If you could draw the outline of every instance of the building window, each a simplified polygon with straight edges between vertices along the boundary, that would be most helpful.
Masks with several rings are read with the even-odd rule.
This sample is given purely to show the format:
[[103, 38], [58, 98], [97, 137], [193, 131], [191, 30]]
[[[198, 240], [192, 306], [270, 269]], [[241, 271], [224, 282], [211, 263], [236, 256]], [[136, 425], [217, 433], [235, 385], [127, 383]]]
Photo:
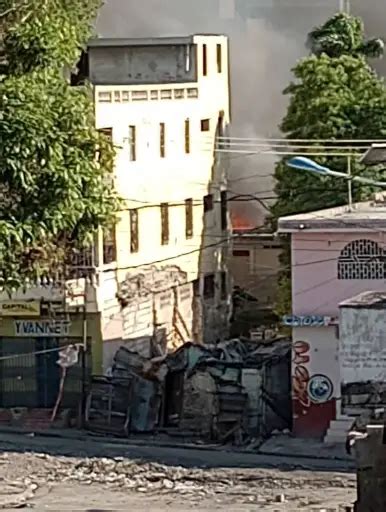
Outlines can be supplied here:
[[244, 257], [249, 258], [250, 256], [250, 251], [248, 250], [236, 249], [234, 250], [233, 251], [233, 256], [236, 257]]
[[204, 208], [204, 213], [206, 213], [213, 210], [214, 205], [213, 202], [213, 195], [211, 194], [207, 194], [209, 195], [204, 196], [203, 202]]
[[165, 123], [160, 123], [160, 156], [161, 158], [165, 158], [166, 153], [165, 142], [165, 134], [166, 132]]
[[221, 277], [221, 298], [222, 300], [226, 300], [228, 296], [228, 286], [227, 273], [223, 271], [220, 273]]
[[[111, 127], [108, 127], [100, 129], [97, 131], [104, 136], [112, 145], [113, 141], [113, 128]], [[98, 163], [100, 163], [103, 155], [100, 147], [97, 148], [96, 158]]]
[[185, 233], [186, 239], [189, 239], [193, 237], [193, 201], [192, 199], [189, 199], [185, 200]]
[[207, 299], [212, 298], [215, 296], [215, 275], [213, 274], [206, 274], [204, 278], [204, 289], [203, 293], [205, 298]]
[[201, 131], [204, 132], [209, 132], [210, 130], [210, 120], [208, 119], [205, 119], [201, 120]]
[[373, 241], [365, 239], [359, 239], [351, 242], [344, 247], [340, 254], [338, 261], [338, 279], [343, 280], [378, 280], [386, 278], [386, 269], [385, 265], [386, 259], [386, 251]]
[[207, 45], [205, 44], [203, 44], [202, 53], [202, 66], [203, 76], [207, 76], [208, 72], [208, 68], [207, 49]]
[[222, 73], [222, 46], [221, 44], [217, 44], [217, 69], [218, 73]]
[[227, 192], [225, 191], [221, 191], [221, 228], [223, 231], [228, 229], [228, 219], [227, 198]]
[[187, 119], [185, 121], [185, 153], [188, 154], [190, 153], [190, 121], [191, 120]]
[[161, 213], [161, 244], [166, 246], [169, 242], [169, 207], [168, 203], [162, 203], [160, 207]]
[[129, 141], [128, 139], [129, 145], [129, 155], [130, 161], [136, 161], [136, 156], [137, 158], [136, 151], [136, 126], [130, 124], [129, 129]]
[[116, 249], [116, 227], [115, 225], [108, 228], [103, 229], [103, 263], [106, 265], [110, 264], [116, 261], [117, 252]]
[[139, 250], [139, 230], [138, 211], [137, 209], [133, 209], [131, 210], [130, 211], [130, 252], [133, 253], [137, 253]]

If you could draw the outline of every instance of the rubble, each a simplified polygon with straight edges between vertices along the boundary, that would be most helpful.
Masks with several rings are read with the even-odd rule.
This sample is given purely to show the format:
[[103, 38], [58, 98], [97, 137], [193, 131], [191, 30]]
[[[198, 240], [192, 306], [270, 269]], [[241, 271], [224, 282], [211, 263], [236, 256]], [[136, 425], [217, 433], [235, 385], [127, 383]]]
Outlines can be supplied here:
[[171, 354], [164, 354], [155, 342], [150, 358], [122, 347], [116, 352], [110, 378], [103, 377], [95, 379], [89, 397], [87, 411], [87, 426], [91, 430], [127, 435], [133, 432], [153, 432], [160, 430], [186, 432], [193, 438], [197, 436], [207, 441], [235, 444], [239, 446], [250, 444], [250, 440], [267, 436], [273, 430], [287, 429], [291, 418], [290, 381], [290, 357], [291, 347], [289, 339], [279, 339], [270, 341], [253, 341], [249, 339], [235, 339], [210, 347], [187, 343]]

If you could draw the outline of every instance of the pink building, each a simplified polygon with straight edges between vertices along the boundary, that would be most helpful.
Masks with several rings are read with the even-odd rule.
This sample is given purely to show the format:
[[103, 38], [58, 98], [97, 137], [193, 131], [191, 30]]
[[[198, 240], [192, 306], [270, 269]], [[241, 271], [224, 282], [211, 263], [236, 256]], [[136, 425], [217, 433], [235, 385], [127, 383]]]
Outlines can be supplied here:
[[366, 291], [386, 291], [386, 203], [368, 202], [353, 205], [351, 210], [346, 206], [315, 212], [284, 217], [279, 220], [279, 233], [291, 234], [292, 266], [292, 309], [284, 321], [293, 328], [293, 365], [292, 372], [293, 394], [293, 429], [295, 434], [301, 436], [324, 437], [332, 420], [341, 417], [340, 399], [341, 395], [341, 382], [338, 353], [339, 347], [339, 303]]

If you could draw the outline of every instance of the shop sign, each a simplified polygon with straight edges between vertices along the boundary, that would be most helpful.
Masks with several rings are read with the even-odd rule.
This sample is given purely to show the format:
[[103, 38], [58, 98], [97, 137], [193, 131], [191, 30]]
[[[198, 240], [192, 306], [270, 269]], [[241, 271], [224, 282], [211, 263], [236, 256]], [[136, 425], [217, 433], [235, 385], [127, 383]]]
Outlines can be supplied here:
[[0, 315], [3, 316], [13, 317], [18, 316], [40, 316], [40, 301], [5, 301], [0, 303]]
[[296, 316], [294, 315], [287, 315], [282, 318], [282, 324], [289, 327], [320, 327], [332, 325], [333, 321], [331, 317], [315, 315]]
[[68, 336], [70, 330], [71, 322], [67, 320], [39, 320], [35, 321], [25, 320], [15, 320], [14, 324], [15, 326], [15, 332], [16, 336], [27, 337], [57, 337]]

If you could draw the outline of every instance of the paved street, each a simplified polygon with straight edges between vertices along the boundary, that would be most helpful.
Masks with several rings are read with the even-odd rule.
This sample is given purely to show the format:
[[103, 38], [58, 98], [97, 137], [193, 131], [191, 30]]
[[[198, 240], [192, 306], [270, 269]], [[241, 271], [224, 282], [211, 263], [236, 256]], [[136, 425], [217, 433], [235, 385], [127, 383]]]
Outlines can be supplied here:
[[141, 511], [230, 510], [237, 512], [256, 511], [310, 511], [330, 508], [337, 510], [353, 503], [355, 496], [355, 476], [340, 461], [313, 460], [234, 453], [200, 450], [186, 450], [161, 447], [129, 446], [122, 443], [90, 440], [77, 440], [19, 435], [1, 434], [0, 475], [2, 487], [0, 498], [0, 509], [9, 510], [24, 503], [38, 510], [69, 510], [102, 512], [133, 509]]

